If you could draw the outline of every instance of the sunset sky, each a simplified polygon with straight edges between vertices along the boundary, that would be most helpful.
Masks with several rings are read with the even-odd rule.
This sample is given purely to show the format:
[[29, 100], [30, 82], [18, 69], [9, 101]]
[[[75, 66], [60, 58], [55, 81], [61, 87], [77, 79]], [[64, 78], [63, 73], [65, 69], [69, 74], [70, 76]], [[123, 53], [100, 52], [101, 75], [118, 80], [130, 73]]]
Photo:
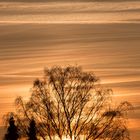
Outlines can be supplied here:
[[85, 71], [93, 71], [101, 79], [101, 83], [105, 87], [113, 89], [114, 93], [113, 100], [117, 103], [126, 100], [132, 103], [134, 107], [134, 111], [130, 112], [128, 126], [130, 130], [132, 140], [140, 140], [140, 61], [140, 0], [95, 0], [88, 2], [84, 1], [70, 2], [66, 0], [49, 2], [32, 0], [28, 3], [27, 0], [6, 0], [7, 2], [0, 0], [0, 77], [0, 135], [2, 138], [3, 132], [3, 122], [2, 118], [5, 113], [14, 110], [14, 101], [17, 96], [21, 96], [26, 98], [27, 100], [30, 95], [30, 89], [34, 80], [39, 77], [43, 77], [43, 71], [45, 67], [50, 67], [56, 65], [66, 66], [69, 65], [81, 65]]

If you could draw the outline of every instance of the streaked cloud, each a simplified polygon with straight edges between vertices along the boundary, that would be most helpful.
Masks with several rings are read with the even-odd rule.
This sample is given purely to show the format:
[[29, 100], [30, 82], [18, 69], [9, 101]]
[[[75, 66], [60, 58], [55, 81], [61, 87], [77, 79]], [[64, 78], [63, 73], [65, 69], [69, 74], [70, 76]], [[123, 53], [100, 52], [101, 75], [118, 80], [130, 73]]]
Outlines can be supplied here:
[[24, 2], [25, 3], [11, 2], [0, 2], [0, 23], [41, 23], [39, 24], [48, 23], [99, 23], [139, 23], [140, 15], [140, 2], [138, 1], [124, 1], [118, 2], [116, 1], [115, 3], [111, 1], [106, 2], [102, 1], [86, 2], [68, 2], [62, 1], [64, 2], [43, 3], [35, 3], [37, 2], [32, 3], [28, 3]]
[[84, 2], [78, 2], [74, 3], [70, 2], [65, 2], [41, 3], [33, 2], [29, 3], [25, 2], [0, 2], [0, 66], [0, 125], [2, 125], [2, 117], [5, 113], [14, 109], [14, 99], [19, 95], [24, 96], [27, 100], [31, 92], [32, 82], [38, 77], [43, 77], [43, 71], [44, 67], [50, 67], [56, 65], [60, 65], [64, 66], [71, 65], [79, 65], [88, 71], [94, 71], [95, 74], [101, 78], [101, 83], [105, 87], [113, 89], [114, 93], [113, 98], [115, 102], [120, 102], [124, 100], [127, 100], [133, 103], [135, 112], [129, 115], [132, 120], [131, 125], [130, 123], [132, 135], [134, 130], [138, 138], [135, 140], [138, 140], [139, 136], [137, 132], [139, 129], [138, 122], [139, 124], [140, 108], [139, 110], [140, 103], [139, 99], [140, 93], [140, 40], [140, 1], [117, 1], [113, 2], [109, 0], [104, 1]]

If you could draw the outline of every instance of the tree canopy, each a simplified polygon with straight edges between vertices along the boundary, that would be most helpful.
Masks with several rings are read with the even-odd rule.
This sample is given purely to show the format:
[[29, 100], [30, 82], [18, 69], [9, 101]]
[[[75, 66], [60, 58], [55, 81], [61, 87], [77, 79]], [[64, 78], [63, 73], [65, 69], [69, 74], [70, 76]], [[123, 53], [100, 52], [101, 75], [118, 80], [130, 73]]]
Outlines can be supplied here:
[[21, 134], [25, 136], [29, 135], [29, 126], [32, 119], [35, 121], [37, 128], [37, 135], [41, 137], [45, 140], [45, 138], [52, 140], [54, 137], [61, 140], [69, 139], [70, 140], [83, 140], [81, 139], [90, 140], [124, 140], [129, 139], [129, 133], [127, 128], [126, 123], [127, 112], [131, 106], [128, 102], [123, 102], [117, 106], [114, 106], [111, 99], [112, 90], [103, 88], [99, 83], [99, 79], [95, 76], [93, 72], [87, 72], [83, 71], [81, 67], [75, 66], [70, 66], [64, 67], [56, 66], [49, 69], [47, 67], [44, 71], [44, 75], [43, 79], [36, 79], [33, 84], [32, 93], [29, 100], [26, 103], [20, 96], [16, 100], [16, 106], [17, 112], [15, 113], [15, 117]]

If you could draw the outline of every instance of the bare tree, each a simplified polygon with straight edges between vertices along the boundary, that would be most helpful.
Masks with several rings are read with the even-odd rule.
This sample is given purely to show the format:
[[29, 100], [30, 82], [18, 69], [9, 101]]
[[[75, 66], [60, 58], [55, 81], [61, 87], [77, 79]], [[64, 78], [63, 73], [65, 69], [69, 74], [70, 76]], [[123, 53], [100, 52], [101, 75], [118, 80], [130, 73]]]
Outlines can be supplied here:
[[56, 138], [62, 140], [66, 137], [71, 140], [78, 140], [82, 139], [89, 140], [95, 140], [99, 139], [106, 140], [122, 140], [129, 139], [129, 133], [126, 126], [126, 122], [127, 112], [130, 106], [129, 102], [124, 102], [116, 107], [112, 105], [111, 98], [112, 90], [102, 88], [100, 84], [98, 83], [99, 79], [91, 72], [85, 72], [79, 67], [72, 66], [64, 67], [57, 67], [57, 66], [50, 69], [45, 68], [45, 75], [43, 80], [36, 79], [33, 85], [32, 92], [31, 96], [28, 102], [24, 102], [20, 96], [16, 100], [17, 114], [16, 116], [20, 126], [18, 127], [22, 128], [21, 131], [27, 133], [27, 127], [33, 117], [37, 125], [38, 130], [38, 135], [45, 139], [45, 136], [51, 140], [55, 137]]

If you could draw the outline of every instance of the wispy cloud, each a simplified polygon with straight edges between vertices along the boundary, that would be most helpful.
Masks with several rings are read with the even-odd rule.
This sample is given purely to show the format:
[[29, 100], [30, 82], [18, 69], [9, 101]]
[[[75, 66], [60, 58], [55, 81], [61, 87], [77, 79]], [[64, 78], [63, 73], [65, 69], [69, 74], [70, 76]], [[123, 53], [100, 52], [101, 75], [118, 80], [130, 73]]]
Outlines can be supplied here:
[[125, 1], [112, 3], [112, 1], [108, 2], [99, 2], [93, 1], [95, 2], [85, 2], [77, 3], [79, 2], [74, 3], [70, 2], [63, 2], [43, 3], [11, 3], [13, 2], [7, 3], [0, 3], [0, 23], [41, 23], [39, 24], [48, 23], [139, 23], [140, 15], [140, 2], [138, 1]]

